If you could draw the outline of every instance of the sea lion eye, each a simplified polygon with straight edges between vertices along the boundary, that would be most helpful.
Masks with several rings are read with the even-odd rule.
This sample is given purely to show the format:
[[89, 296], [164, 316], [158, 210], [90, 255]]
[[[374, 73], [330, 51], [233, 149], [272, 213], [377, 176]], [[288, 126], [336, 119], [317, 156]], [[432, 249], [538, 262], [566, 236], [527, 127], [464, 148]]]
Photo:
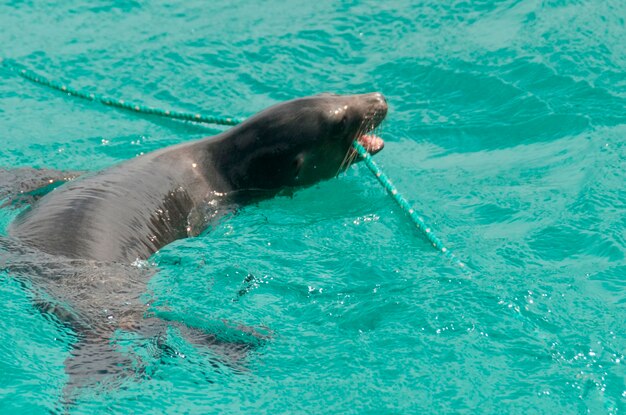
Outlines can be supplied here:
[[348, 121], [347, 119], [347, 115], [344, 114], [340, 122], [340, 125], [342, 129], [345, 129], [347, 125]]

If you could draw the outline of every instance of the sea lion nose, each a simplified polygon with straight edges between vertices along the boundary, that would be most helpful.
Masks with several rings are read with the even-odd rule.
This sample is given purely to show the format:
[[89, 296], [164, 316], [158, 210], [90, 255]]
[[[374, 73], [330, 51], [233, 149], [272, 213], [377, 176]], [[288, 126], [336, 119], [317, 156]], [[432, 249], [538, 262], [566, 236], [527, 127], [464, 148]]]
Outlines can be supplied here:
[[368, 94], [370, 103], [375, 106], [376, 106], [379, 111], [387, 111], [388, 105], [384, 95], [378, 92]]
[[388, 105], [386, 100], [384, 96], [380, 92], [370, 93], [370, 101], [372, 106], [374, 107], [377, 114], [381, 121], [385, 117], [388, 109]]
[[374, 98], [375, 100], [379, 101], [380, 105], [381, 104], [387, 105], [387, 102], [385, 98], [382, 93], [377, 92], [372, 94], [374, 95]]

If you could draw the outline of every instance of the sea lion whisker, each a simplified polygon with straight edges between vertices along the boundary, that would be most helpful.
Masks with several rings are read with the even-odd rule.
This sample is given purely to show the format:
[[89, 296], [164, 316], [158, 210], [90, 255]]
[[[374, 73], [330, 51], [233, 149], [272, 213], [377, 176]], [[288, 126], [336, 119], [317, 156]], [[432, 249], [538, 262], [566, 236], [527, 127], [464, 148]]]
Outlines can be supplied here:
[[346, 163], [345, 169], [347, 170], [353, 163], [355, 159], [358, 155], [356, 151], [352, 149], [350, 152], [348, 159]]
[[351, 148], [348, 148], [343, 158], [335, 175], [335, 177], [339, 176], [339, 175], [343, 170], [344, 165], [347, 160], [349, 154], [351, 150]]
[[[341, 172], [346, 170], [350, 166], [351, 162], [350, 160], [355, 152], [351, 144], [347, 150], [343, 158], [336, 175], [338, 176]], [[352, 141], [358, 141], [361, 136], [365, 119], [362, 119], [351, 142], [352, 145]]]

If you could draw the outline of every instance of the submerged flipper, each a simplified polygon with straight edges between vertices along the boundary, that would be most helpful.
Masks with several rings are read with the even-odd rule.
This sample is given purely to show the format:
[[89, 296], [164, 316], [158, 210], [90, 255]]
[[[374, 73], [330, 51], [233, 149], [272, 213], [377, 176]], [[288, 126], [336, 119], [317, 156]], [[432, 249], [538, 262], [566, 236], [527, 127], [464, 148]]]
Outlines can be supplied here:
[[78, 333], [78, 342], [73, 345], [69, 356], [65, 361], [65, 370], [69, 378], [63, 391], [63, 399], [65, 404], [71, 404], [79, 389], [90, 386], [101, 386], [116, 387], [116, 382], [120, 382], [139, 373], [141, 369], [137, 370], [134, 359], [127, 354], [122, 353], [112, 341], [112, 331], [89, 331]]
[[222, 363], [231, 367], [239, 366], [241, 362], [246, 356], [248, 352], [263, 345], [270, 338], [269, 334], [261, 333], [257, 329], [241, 325], [235, 325], [224, 322], [198, 327], [167, 318], [151, 317], [142, 320], [138, 331], [146, 338], [157, 337], [160, 341], [159, 346], [165, 346], [166, 333], [168, 326], [177, 329], [181, 337], [194, 346], [210, 349]]
[[[69, 378], [63, 392], [63, 403], [70, 406], [82, 387], [114, 388], [127, 379], [145, 375], [150, 364], [133, 353], [126, 353], [117, 347], [113, 339], [115, 328], [139, 333], [142, 338], [155, 340], [156, 350], [151, 351], [152, 358], [160, 359], [163, 355], [182, 356], [167, 341], [167, 332], [169, 327], [175, 328], [186, 341], [197, 347], [206, 348], [211, 352], [210, 362], [213, 367], [223, 365], [239, 372], [245, 366], [243, 362], [249, 352], [261, 345], [267, 338], [256, 330], [242, 326], [230, 327], [230, 334], [214, 333], [179, 322], [166, 320], [156, 317], [126, 320], [122, 326], [97, 329], [84, 329], [81, 323], [73, 327], [80, 327], [77, 332], [77, 342], [72, 347], [70, 355], [65, 362], [65, 369]], [[56, 307], [52, 312], [57, 315]]]
[[9, 207], [18, 208], [30, 204], [64, 183], [75, 179], [85, 173], [81, 171], [62, 171], [51, 169], [17, 168], [13, 169], [8, 169], [0, 168], [0, 197], [1, 207]]

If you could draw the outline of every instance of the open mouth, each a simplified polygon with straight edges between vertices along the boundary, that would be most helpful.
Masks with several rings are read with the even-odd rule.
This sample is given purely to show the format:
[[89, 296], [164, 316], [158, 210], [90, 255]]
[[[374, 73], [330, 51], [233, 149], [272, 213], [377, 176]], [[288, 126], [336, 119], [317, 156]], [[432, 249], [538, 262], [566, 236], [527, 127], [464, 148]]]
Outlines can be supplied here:
[[[373, 95], [374, 102], [372, 110], [364, 117], [358, 132], [353, 139], [361, 145], [370, 155], [374, 155], [381, 151], [384, 147], [384, 141], [377, 133], [382, 122], [386, 116], [388, 107], [384, 97], [380, 94], [368, 94], [369, 96]], [[356, 161], [363, 159], [354, 147], [350, 145], [350, 148], [346, 154], [339, 168], [338, 173], [345, 170]]]
[[383, 149], [384, 145], [383, 139], [374, 132], [376, 131], [386, 115], [386, 104], [385, 107], [377, 110], [366, 118], [365, 128], [362, 130], [365, 131], [356, 138], [359, 144], [360, 144], [367, 150], [370, 155], [374, 155]]
[[371, 156], [377, 153], [382, 150], [384, 146], [384, 140], [377, 135], [373, 134], [364, 134], [357, 138], [358, 143], [362, 145], [366, 149]]

